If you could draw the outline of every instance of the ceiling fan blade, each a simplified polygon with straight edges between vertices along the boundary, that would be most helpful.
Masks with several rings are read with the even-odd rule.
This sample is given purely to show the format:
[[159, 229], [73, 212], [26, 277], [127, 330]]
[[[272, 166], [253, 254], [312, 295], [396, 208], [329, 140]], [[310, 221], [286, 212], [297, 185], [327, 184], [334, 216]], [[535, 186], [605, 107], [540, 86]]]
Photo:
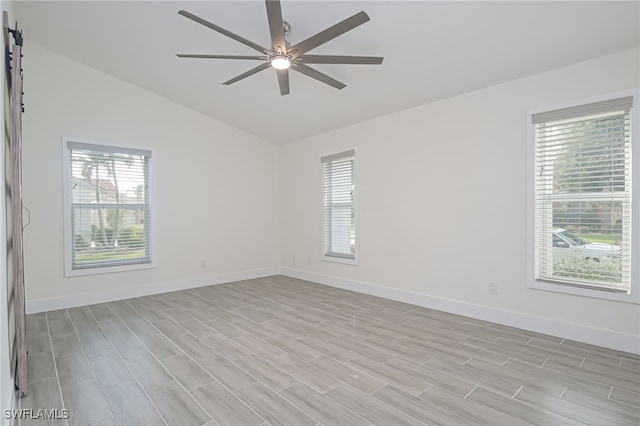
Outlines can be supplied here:
[[283, 54], [286, 54], [286, 46], [283, 21], [281, 8], [281, 4], [279, 0], [265, 0], [266, 5], [268, 21], [271, 36], [272, 48], [274, 52], [277, 52], [279, 47]]
[[183, 16], [222, 34], [258, 51], [262, 53], [268, 53], [270, 49], [267, 49], [240, 36], [227, 30], [212, 23], [204, 19], [190, 13], [184, 10], [180, 10], [178, 13]]
[[307, 64], [311, 63], [320, 64], [376, 64], [378, 65], [382, 63], [384, 58], [382, 57], [358, 56], [349, 56], [327, 55], [303, 55], [297, 58], [302, 60], [302, 62]]
[[287, 51], [298, 51], [294, 54], [300, 55], [305, 53], [351, 30], [369, 21], [370, 19], [368, 15], [363, 11], [358, 13], [302, 41], [290, 47]]
[[289, 93], [289, 76], [288, 69], [277, 69], [278, 82], [279, 84], [281, 96], [288, 95]]
[[310, 67], [303, 64], [298, 64], [290, 68], [307, 76], [315, 79], [331, 86], [340, 90], [347, 86], [346, 85]]
[[269, 62], [266, 62], [250, 70], [231, 79], [221, 84], [227, 85], [230, 85], [234, 83], [259, 72], [272, 66], [270, 64]]
[[265, 56], [255, 56], [233, 55], [220, 55], [198, 54], [176, 54], [177, 57], [184, 58], [197, 58], [220, 59], [230, 59], [253, 60], [265, 60], [269, 57]]

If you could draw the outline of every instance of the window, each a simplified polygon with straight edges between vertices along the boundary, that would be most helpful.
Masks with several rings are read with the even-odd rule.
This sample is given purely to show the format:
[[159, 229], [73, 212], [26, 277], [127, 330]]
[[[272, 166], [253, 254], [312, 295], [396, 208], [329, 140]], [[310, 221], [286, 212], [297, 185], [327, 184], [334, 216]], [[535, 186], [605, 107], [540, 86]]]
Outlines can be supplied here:
[[[637, 143], [632, 140], [633, 108], [634, 96], [627, 95], [537, 112], [530, 115], [532, 171], [530, 196], [533, 209], [530, 240], [532, 251], [532, 287], [620, 300], [631, 294], [634, 271], [638, 267], [631, 261], [637, 259], [637, 242], [633, 242], [633, 228], [637, 226], [637, 211], [632, 211], [632, 179], [634, 162], [632, 150], [638, 150]], [[640, 300], [635, 293], [633, 299]]]
[[323, 173], [323, 253], [325, 260], [342, 261], [348, 263], [354, 263], [356, 259], [356, 209], [355, 186], [355, 151], [349, 151], [321, 158]]
[[78, 275], [92, 273], [110, 272], [151, 267], [150, 161], [152, 151], [65, 140], [64, 149], [65, 173], [65, 265], [66, 275]]

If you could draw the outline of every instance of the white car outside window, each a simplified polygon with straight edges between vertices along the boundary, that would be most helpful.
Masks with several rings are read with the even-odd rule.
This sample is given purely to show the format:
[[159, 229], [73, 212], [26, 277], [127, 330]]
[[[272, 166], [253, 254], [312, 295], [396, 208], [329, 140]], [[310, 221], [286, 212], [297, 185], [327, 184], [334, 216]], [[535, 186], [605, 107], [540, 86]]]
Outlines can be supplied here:
[[598, 261], [603, 258], [621, 258], [622, 248], [617, 245], [586, 241], [561, 228], [557, 228], [553, 230], [553, 255], [554, 261], [569, 258], [585, 258], [583, 259]]

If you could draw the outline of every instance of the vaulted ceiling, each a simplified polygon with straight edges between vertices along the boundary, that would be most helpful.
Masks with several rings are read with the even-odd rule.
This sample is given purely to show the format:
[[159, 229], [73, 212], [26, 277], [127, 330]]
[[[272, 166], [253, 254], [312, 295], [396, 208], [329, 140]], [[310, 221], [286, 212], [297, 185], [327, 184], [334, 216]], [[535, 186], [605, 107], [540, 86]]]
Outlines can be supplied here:
[[176, 58], [175, 53], [250, 55], [257, 54], [248, 47], [181, 16], [177, 12], [184, 9], [259, 44], [269, 45], [270, 36], [264, 1], [43, 1], [21, 1], [14, 3], [15, 16], [24, 30], [25, 39], [219, 120], [278, 144], [288, 142], [415, 106], [612, 53], [640, 46], [640, 2], [575, 2], [339, 1], [282, 1], [283, 18], [293, 26], [287, 39], [294, 44], [362, 10], [366, 11], [372, 20], [308, 53], [321, 54], [385, 56], [383, 65], [314, 65], [317, 69], [346, 84], [346, 88], [338, 90], [298, 73], [291, 73], [291, 95], [280, 96], [275, 70], [269, 69], [229, 86], [221, 83], [259, 64], [250, 61]]

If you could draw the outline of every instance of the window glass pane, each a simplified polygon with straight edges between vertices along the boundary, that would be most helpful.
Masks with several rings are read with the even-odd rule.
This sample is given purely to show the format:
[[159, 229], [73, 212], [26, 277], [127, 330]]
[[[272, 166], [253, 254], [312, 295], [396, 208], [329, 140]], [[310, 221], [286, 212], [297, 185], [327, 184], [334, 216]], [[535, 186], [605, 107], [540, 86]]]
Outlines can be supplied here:
[[601, 282], [622, 283], [622, 202], [589, 202], [571, 201], [571, 202], [553, 202], [553, 239], [554, 243], [552, 252], [553, 262], [553, 276], [558, 277], [568, 277]]
[[536, 265], [536, 278], [574, 285], [613, 290], [628, 291], [630, 286], [631, 238], [631, 217], [630, 188], [631, 184], [630, 127], [630, 115], [628, 110], [612, 110], [583, 115], [573, 114], [569, 118], [555, 119], [553, 112], [543, 113], [547, 121], [538, 120], [536, 124], [535, 195], [536, 216], [535, 223]]
[[355, 208], [354, 159], [353, 152], [348, 152], [345, 156], [335, 155], [323, 158], [324, 204], [324, 252], [325, 256], [355, 259], [355, 241], [356, 235], [355, 226]]
[[147, 263], [151, 263], [150, 242], [149, 174], [149, 154], [138, 154], [136, 150], [124, 149], [120, 153], [116, 147], [106, 147], [101, 151], [97, 145], [95, 150], [87, 148], [88, 144], [70, 144], [70, 159], [71, 175], [70, 188], [72, 240], [71, 266], [72, 270]]
[[[73, 210], [74, 252], [74, 268], [80, 268], [106, 266], [111, 266], [115, 263], [120, 264], [143, 263], [148, 262], [146, 235], [144, 220], [145, 214], [145, 209], [126, 208], [95, 208], [84, 206], [74, 206]], [[102, 216], [102, 227], [100, 223], [100, 216]]]

